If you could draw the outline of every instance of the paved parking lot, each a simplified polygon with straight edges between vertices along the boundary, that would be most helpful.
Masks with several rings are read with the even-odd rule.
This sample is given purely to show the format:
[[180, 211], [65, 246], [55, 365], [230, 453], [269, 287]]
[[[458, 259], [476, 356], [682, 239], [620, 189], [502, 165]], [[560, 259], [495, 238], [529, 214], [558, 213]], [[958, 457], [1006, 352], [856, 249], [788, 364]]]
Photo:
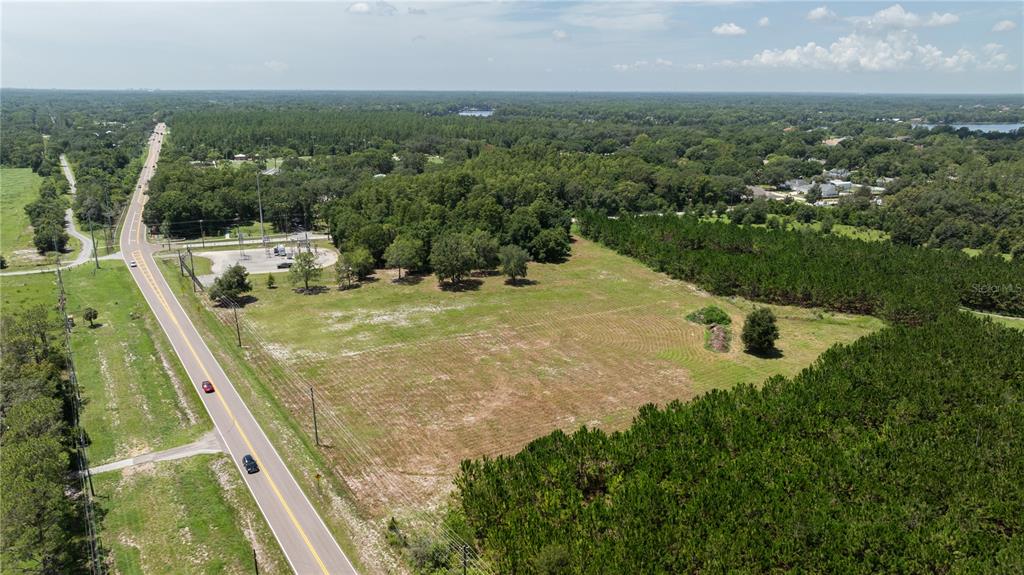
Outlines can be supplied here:
[[[224, 272], [227, 268], [239, 263], [245, 267], [250, 274], [271, 273], [288, 273], [287, 269], [277, 268], [280, 263], [290, 261], [286, 256], [274, 256], [272, 250], [269, 256], [261, 247], [246, 248], [241, 255], [238, 250], [222, 251], [201, 251], [195, 252], [195, 256], [207, 258], [212, 261], [212, 274], [199, 276], [200, 281], [205, 285], [211, 285], [214, 278]], [[338, 253], [332, 248], [318, 247], [315, 251], [318, 263], [321, 267], [326, 268], [333, 265], [338, 260]], [[295, 253], [293, 248], [288, 248], [290, 254]]]

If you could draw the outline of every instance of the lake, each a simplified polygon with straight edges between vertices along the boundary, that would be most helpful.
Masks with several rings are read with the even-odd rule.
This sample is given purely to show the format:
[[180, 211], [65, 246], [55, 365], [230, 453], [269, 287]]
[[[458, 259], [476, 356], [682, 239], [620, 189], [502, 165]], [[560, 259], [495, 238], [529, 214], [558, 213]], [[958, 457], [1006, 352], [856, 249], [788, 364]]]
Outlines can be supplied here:
[[1022, 128], [1024, 128], [1024, 123], [1000, 124], [992, 123], [990, 124], [913, 124], [913, 128], [920, 127], [924, 127], [930, 129], [942, 125], [946, 125], [956, 129], [964, 127], [972, 131], [995, 132], [1008, 132]]

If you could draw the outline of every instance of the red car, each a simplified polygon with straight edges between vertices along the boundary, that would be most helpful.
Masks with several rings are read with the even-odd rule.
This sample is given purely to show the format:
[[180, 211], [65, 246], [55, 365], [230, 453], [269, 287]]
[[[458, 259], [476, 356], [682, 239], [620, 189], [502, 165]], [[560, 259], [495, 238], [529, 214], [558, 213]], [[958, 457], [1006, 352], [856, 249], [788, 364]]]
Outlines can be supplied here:
[[201, 385], [202, 388], [205, 393], [212, 393], [214, 392], [214, 388], [211, 382], [209, 381], [203, 381]]

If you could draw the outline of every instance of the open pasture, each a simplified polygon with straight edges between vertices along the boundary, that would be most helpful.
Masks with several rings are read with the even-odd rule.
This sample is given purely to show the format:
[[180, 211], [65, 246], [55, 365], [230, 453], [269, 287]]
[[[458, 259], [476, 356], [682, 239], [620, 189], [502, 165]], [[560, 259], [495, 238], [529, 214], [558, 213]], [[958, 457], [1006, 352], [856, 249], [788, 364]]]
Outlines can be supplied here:
[[[311, 432], [309, 386], [315, 387], [321, 439], [340, 476], [373, 515], [415, 509], [442, 501], [461, 459], [516, 452], [531, 440], [558, 428], [570, 430], [586, 425], [612, 430], [625, 427], [642, 404], [686, 400], [705, 391], [744, 382], [758, 383], [771, 374], [794, 375], [833, 343], [852, 341], [882, 326], [876, 318], [844, 316], [806, 309], [774, 307], [779, 319], [781, 357], [759, 358], [742, 352], [738, 335], [751, 302], [711, 296], [583, 239], [575, 240], [571, 260], [562, 264], [531, 264], [528, 285], [509, 286], [501, 276], [476, 277], [464, 291], [441, 291], [432, 275], [397, 284], [391, 271], [378, 271], [377, 278], [355, 289], [300, 295], [285, 287], [270, 290], [254, 281], [254, 301], [242, 311], [247, 358], [298, 422]], [[733, 349], [717, 354], [704, 347], [704, 328], [685, 320], [686, 313], [710, 304], [719, 305], [733, 317]], [[220, 312], [225, 325], [232, 321], [230, 313]]]

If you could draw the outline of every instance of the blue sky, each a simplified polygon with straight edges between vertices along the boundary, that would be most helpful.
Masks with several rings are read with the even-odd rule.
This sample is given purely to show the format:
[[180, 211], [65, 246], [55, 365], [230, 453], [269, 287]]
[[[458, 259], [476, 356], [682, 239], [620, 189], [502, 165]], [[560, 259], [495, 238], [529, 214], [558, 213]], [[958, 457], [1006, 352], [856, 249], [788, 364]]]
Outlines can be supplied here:
[[87, 3], [3, 2], [0, 8], [0, 85], [7, 87], [113, 89], [317, 89], [635, 91], [781, 91], [943, 93], [1024, 93], [1024, 2], [737, 2], [706, 0], [694, 2], [273, 2]]

